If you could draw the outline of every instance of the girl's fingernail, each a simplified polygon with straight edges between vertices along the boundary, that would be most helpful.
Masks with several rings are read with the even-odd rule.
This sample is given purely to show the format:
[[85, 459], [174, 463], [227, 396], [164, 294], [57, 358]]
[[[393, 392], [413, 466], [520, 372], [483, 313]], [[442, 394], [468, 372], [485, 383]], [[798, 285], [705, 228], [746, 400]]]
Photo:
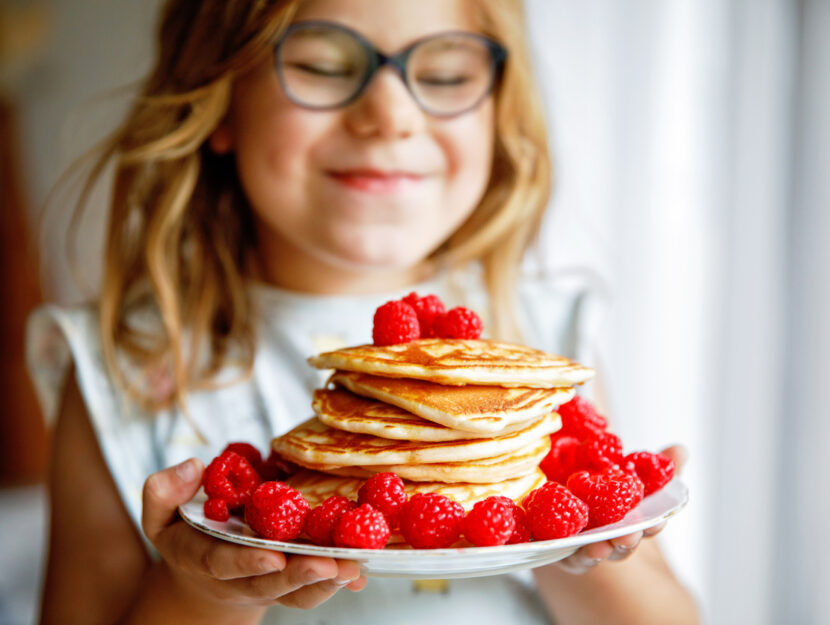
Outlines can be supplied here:
[[195, 460], [191, 458], [179, 464], [175, 467], [175, 471], [178, 478], [184, 482], [193, 482], [197, 477], [198, 473]]
[[334, 578], [333, 583], [337, 586], [345, 586], [357, 580], [353, 579], [346, 579]]

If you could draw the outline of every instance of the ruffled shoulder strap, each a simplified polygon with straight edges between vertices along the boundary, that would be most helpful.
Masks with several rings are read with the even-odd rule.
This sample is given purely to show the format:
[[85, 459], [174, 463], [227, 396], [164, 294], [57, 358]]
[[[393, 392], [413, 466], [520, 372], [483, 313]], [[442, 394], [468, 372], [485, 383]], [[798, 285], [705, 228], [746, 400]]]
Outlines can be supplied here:
[[92, 306], [66, 307], [47, 305], [37, 309], [29, 317], [26, 332], [26, 361], [47, 425], [55, 425], [65, 384], [72, 362], [78, 386], [103, 456], [129, 514], [138, 526], [141, 515], [141, 497], [144, 480], [156, 463], [152, 443], [153, 416], [149, 415], [133, 402], [117, 387], [109, 374], [103, 353], [96, 310]]

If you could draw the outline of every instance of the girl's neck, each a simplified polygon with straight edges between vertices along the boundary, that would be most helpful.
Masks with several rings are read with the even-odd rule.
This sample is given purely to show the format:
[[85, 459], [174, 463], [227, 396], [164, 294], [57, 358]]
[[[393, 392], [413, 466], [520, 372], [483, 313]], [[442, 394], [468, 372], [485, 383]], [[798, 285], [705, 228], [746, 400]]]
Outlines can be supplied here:
[[262, 241], [251, 273], [258, 279], [268, 284], [296, 292], [323, 295], [350, 295], [380, 293], [401, 289], [428, 280], [435, 272], [430, 263], [423, 262], [411, 267], [380, 269], [363, 269], [330, 263], [294, 249], [283, 240], [279, 246], [262, 245]]

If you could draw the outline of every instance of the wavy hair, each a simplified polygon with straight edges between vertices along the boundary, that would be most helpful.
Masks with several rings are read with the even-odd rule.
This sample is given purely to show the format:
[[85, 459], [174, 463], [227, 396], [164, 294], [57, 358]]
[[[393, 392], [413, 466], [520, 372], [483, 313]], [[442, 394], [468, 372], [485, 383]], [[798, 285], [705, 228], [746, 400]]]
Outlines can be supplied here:
[[[161, 15], [156, 64], [123, 123], [101, 146], [75, 207], [74, 220], [82, 211], [96, 182], [111, 162], [115, 168], [105, 243], [105, 267], [99, 302], [103, 353], [117, 381], [151, 410], [183, 403], [187, 391], [214, 386], [217, 373], [231, 361], [250, 372], [254, 353], [252, 312], [246, 296], [245, 279], [257, 241], [250, 209], [240, 186], [231, 156], [218, 156], [207, 147], [207, 140], [227, 114], [234, 79], [260, 59], [291, 21], [301, 0], [168, 0]], [[521, 0], [476, 0], [481, 31], [507, 46], [510, 55], [495, 94], [496, 141], [492, 174], [485, 194], [471, 216], [429, 259], [437, 266], [456, 267], [476, 259], [481, 262], [490, 299], [493, 337], [517, 338], [514, 307], [515, 287], [521, 259], [540, 223], [551, 190], [551, 168], [542, 107], [532, 75]], [[122, 356], [144, 368], [164, 368], [172, 382], [161, 393], [134, 385], [119, 364]], [[158, 314], [161, 326], [152, 332], [132, 321], [134, 312], [146, 309], [148, 301]]]

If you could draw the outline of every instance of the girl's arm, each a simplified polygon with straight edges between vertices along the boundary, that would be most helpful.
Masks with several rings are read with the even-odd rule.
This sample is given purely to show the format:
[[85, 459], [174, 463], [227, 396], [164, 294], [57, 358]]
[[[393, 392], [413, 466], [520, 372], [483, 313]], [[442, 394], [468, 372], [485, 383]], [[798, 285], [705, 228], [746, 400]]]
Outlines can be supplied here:
[[144, 491], [144, 530], [163, 557], [153, 564], [120, 498], [99, 449], [73, 375], [70, 374], [54, 436], [53, 462], [50, 473], [51, 533], [42, 605], [41, 623], [96, 625], [118, 623], [258, 623], [267, 606], [279, 603], [308, 609], [330, 598], [342, 586], [358, 591], [365, 583], [354, 563], [322, 558], [286, 557], [281, 553], [233, 545], [219, 541], [192, 529], [177, 517], [177, 506], [189, 500], [200, 487], [202, 465], [196, 460], [156, 473], [147, 480]]
[[[602, 563], [583, 574], [575, 574], [555, 565], [550, 565], [533, 570], [537, 586], [548, 611], [558, 624], [577, 625], [694, 625], [699, 623], [697, 606], [686, 590], [675, 578], [663, 558], [655, 541], [649, 540], [638, 547], [635, 553], [623, 562]], [[607, 545], [605, 553], [583, 555], [586, 559], [593, 555], [606, 559], [613, 548]], [[609, 543], [598, 543], [603, 547]]]

